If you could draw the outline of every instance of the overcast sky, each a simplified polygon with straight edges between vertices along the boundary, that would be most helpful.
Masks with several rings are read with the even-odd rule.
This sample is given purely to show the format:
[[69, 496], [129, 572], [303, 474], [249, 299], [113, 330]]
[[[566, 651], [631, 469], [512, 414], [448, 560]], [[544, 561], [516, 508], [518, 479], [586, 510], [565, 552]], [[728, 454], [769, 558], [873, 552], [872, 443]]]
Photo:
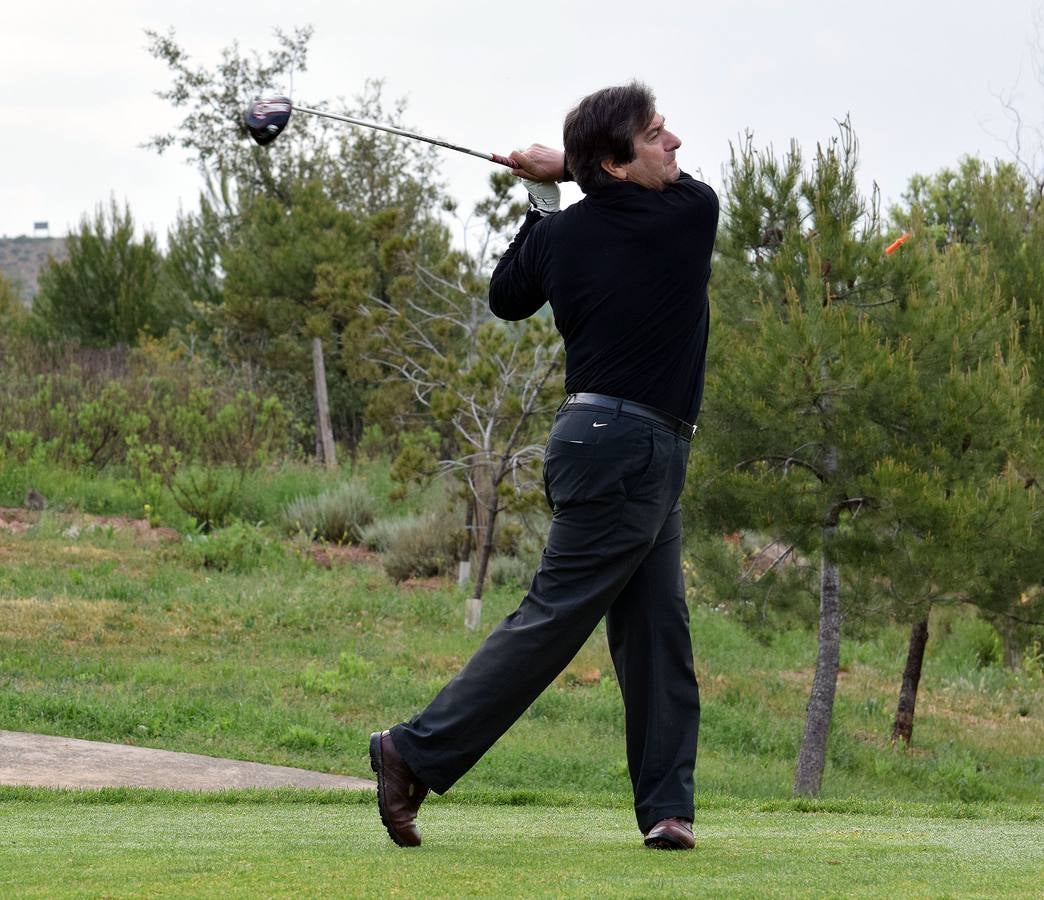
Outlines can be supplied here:
[[[53, 0], [47, 4], [7, 3], [0, 21], [4, 140], [0, 144], [0, 237], [31, 233], [35, 221], [47, 220], [53, 236], [61, 235], [111, 195], [129, 203], [137, 223], [163, 236], [180, 207], [195, 209], [199, 178], [177, 153], [160, 156], [139, 146], [181, 118], [153, 94], [170, 83], [166, 68], [147, 54], [144, 29], [173, 30], [195, 63], [213, 67], [222, 48], [238, 41], [240, 49], [266, 51], [275, 45], [274, 27], [315, 26], [307, 71], [295, 76], [294, 95], [300, 105], [356, 95], [366, 78], [385, 78], [387, 96], [408, 98], [408, 124], [420, 131], [480, 149], [503, 152], [538, 141], [559, 146], [561, 122], [566, 110], [589, 90], [637, 77], [651, 85], [672, 130], [683, 139], [681, 166], [719, 188], [730, 142], [749, 129], [758, 144], [784, 149], [793, 137], [807, 150], [837, 133], [836, 121], [849, 113], [861, 145], [863, 185], [877, 181], [886, 201], [898, 199], [910, 175], [952, 165], [964, 154], [1007, 157], [1010, 129], [998, 96], [1012, 94], [1029, 122], [1044, 123], [1044, 95], [1031, 56], [1042, 0], [859, 2], [816, 0], [736, 0], [732, 2], [544, 2], [399, 0], [395, 3], [243, 0], [164, 2]], [[442, 172], [463, 209], [482, 197], [490, 164], [445, 151]]]

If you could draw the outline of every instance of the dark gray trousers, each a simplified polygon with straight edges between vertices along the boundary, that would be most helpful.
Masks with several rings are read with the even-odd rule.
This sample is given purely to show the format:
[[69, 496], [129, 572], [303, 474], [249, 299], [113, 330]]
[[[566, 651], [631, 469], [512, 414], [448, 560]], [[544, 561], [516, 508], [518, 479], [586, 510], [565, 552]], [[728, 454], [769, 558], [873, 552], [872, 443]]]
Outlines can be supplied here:
[[432, 789], [442, 794], [467, 772], [569, 663], [603, 617], [625, 707], [627, 755], [638, 823], [643, 832], [667, 816], [693, 819], [693, 777], [700, 712], [681, 569], [681, 515], [678, 500], [685, 480], [689, 441], [647, 420], [574, 406], [557, 413], [545, 456], [543, 480], [554, 515], [541, 563], [519, 608], [502, 621], [463, 668], [419, 715], [391, 729], [393, 742], [414, 773]]

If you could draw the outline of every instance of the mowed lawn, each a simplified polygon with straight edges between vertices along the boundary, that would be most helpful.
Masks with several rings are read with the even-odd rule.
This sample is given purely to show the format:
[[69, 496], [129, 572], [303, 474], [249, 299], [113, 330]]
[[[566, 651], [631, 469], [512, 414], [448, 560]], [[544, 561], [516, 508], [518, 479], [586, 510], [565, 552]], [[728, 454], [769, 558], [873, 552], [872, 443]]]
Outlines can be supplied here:
[[123, 793], [113, 803], [69, 792], [9, 791], [0, 796], [0, 895], [21, 897], [120, 896], [557, 896], [928, 896], [1039, 897], [1044, 878], [1044, 844], [1039, 816], [978, 809], [978, 818], [935, 818], [930, 807], [892, 814], [759, 809], [756, 805], [727, 802], [698, 814], [696, 851], [688, 854], [645, 850], [627, 809], [433, 802], [423, 807], [424, 845], [416, 850], [393, 847], [378, 822], [370, 798], [317, 803], [306, 793], [263, 801], [207, 802], [189, 796]]

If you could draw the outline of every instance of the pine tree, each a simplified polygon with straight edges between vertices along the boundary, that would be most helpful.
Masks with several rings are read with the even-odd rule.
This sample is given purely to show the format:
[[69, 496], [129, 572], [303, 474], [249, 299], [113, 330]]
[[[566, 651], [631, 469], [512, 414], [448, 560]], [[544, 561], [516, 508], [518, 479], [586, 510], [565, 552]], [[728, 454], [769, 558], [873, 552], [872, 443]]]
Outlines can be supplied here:
[[[815, 794], [820, 790], [837, 680], [842, 622], [841, 588], [848, 571], [852, 580], [868, 569], [886, 578], [888, 555], [926, 513], [918, 504], [938, 458], [958, 457], [968, 429], [980, 440], [995, 427], [996, 407], [982, 402], [989, 395], [1018, 409], [1024, 380], [1005, 355], [1012, 327], [1004, 305], [961, 260], [935, 260], [930, 240], [917, 235], [893, 256], [887, 256], [876, 199], [864, 200], [856, 185], [857, 143], [848, 121], [835, 139], [819, 147], [807, 171], [795, 144], [782, 159], [747, 142], [734, 150], [726, 175], [726, 215], [719, 246], [714, 297], [718, 320], [708, 378], [701, 436], [710, 459], [698, 468], [712, 475], [695, 490], [703, 514], [727, 530], [755, 529], [767, 532], [820, 565], [818, 653], [794, 785], [796, 794]], [[1001, 469], [1004, 453], [991, 445], [982, 450]]]
[[[915, 228], [933, 238], [937, 247], [975, 270], [982, 293], [997, 293], [1015, 330], [1008, 342], [1008, 363], [1018, 366], [1017, 344], [1029, 373], [1019, 397], [985, 395], [982, 403], [994, 403], [1007, 413], [986, 432], [975, 434], [965, 428], [959, 452], [937, 456], [948, 500], [942, 520], [932, 530], [910, 532], [891, 561], [888, 592], [902, 621], [912, 620], [910, 640], [891, 740], [911, 743], [919, 678], [928, 639], [929, 610], [936, 604], [951, 602], [971, 603], [996, 624], [1004, 639], [1006, 663], [1017, 666], [1022, 643], [1030, 638], [1041, 617], [1032, 609], [1041, 579], [1030, 559], [1020, 557], [1020, 547], [1030, 548], [1031, 554], [1044, 553], [1044, 547], [1028, 526], [1033, 517], [1032, 494], [1044, 460], [1040, 459], [1040, 416], [1044, 410], [1044, 332], [1038, 319], [1044, 290], [1044, 221], [1041, 217], [1040, 192], [1015, 165], [997, 161], [991, 167], [976, 158], [963, 158], [956, 170], [947, 168], [929, 177], [916, 175], [892, 217], [899, 229]], [[990, 511], [999, 496], [1011, 499], [1003, 527]], [[982, 452], [987, 441], [995, 441], [1008, 462], [1002, 463]], [[1021, 481], [1024, 494], [1011, 494], [1012, 481]], [[959, 541], [947, 540], [946, 533], [963, 535]]]
[[1044, 207], [1040, 183], [1032, 182], [1016, 164], [996, 160], [992, 165], [973, 157], [962, 158], [957, 169], [945, 168], [931, 176], [914, 175], [900, 205], [891, 211], [897, 227], [905, 230], [912, 221], [922, 222], [940, 248], [959, 245], [986, 261], [1003, 299], [1015, 306], [1019, 327], [1019, 339], [1033, 377], [1027, 404], [1030, 417], [1044, 420], [1044, 324], [1040, 321], [1044, 306]]
[[42, 272], [33, 310], [36, 331], [47, 338], [71, 339], [90, 346], [134, 345], [143, 332], [160, 337], [173, 325], [186, 319], [187, 309], [164, 302], [157, 291], [163, 265], [163, 258], [151, 233], [147, 231], [139, 242], [136, 238], [134, 221], [128, 205], [121, 211], [113, 197], [107, 209], [100, 205], [92, 217], [84, 216], [77, 231], [67, 238], [68, 258], [61, 261], [51, 260]]

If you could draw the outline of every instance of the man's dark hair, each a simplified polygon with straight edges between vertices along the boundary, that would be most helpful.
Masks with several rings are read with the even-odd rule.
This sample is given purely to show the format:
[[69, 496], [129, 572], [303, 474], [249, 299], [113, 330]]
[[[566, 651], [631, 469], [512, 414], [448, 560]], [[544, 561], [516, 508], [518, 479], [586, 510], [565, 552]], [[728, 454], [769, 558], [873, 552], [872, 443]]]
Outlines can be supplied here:
[[655, 99], [650, 89], [636, 80], [629, 84], [604, 88], [589, 95], [567, 114], [564, 124], [563, 133], [566, 166], [583, 192], [588, 193], [616, 182], [601, 166], [602, 161], [608, 159], [618, 164], [628, 163], [635, 158], [634, 139], [655, 117]]

